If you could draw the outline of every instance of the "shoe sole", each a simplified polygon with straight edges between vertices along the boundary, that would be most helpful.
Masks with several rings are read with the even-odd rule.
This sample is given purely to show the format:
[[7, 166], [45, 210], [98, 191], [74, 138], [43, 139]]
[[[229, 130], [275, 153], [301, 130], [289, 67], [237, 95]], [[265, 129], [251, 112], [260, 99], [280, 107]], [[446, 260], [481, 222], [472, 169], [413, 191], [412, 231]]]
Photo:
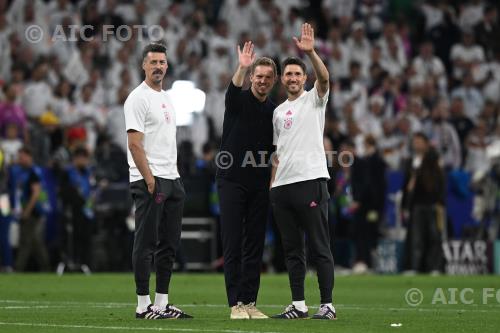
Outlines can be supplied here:
[[293, 319], [287, 318], [276, 318], [270, 317], [271, 319], [284, 320], [308, 320], [312, 319], [312, 317], [296, 318], [291, 318]]
[[141, 320], [175, 320], [178, 318], [161, 318], [153, 319], [141, 318], [137, 318], [137, 317], [134, 319]]
[[327, 318], [315, 318], [311, 317], [312, 320], [337, 320], [337, 317], [331, 319]]

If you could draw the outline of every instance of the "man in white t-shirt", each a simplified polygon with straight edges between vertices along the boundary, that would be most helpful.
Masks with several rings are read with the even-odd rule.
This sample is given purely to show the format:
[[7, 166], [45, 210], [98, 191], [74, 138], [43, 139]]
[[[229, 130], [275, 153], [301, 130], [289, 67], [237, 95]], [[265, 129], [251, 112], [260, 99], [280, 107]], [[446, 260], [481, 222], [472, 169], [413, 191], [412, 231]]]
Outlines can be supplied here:
[[[175, 111], [167, 94], [162, 88], [162, 81], [168, 68], [165, 46], [152, 43], [144, 48], [142, 65], [146, 78], [140, 85], [131, 92], [124, 104], [125, 121], [128, 145], [127, 156], [130, 169], [130, 190], [136, 206], [135, 217], [135, 233], [132, 259], [138, 300], [136, 311], [136, 319], [183, 319], [192, 317], [168, 303], [168, 290], [175, 257], [180, 241], [181, 227], [185, 193], [177, 168], [176, 127]], [[150, 268], [153, 257], [156, 270], [156, 292], [154, 305], [150, 302], [149, 289]]]
[[332, 301], [334, 274], [333, 257], [330, 248], [328, 217], [328, 202], [329, 196], [326, 181], [329, 177], [323, 141], [323, 136], [325, 121], [325, 113], [329, 90], [329, 72], [314, 49], [314, 32], [310, 24], [302, 24], [301, 40], [294, 38], [297, 48], [304, 52], [312, 63], [316, 78], [314, 86], [310, 91], [304, 91], [304, 85], [307, 79], [305, 63], [297, 58], [287, 58], [282, 65], [282, 83], [287, 91], [288, 99], [275, 109], [273, 119], [274, 143], [277, 147], [276, 155], [273, 164], [270, 198], [277, 225], [281, 235], [289, 277], [293, 303], [280, 314], [272, 317], [276, 319], [296, 319], [308, 317], [308, 309], [305, 303], [304, 288], [306, 265], [304, 233], [307, 238], [317, 270], [322, 305], [312, 319], [336, 319], [336, 313]]

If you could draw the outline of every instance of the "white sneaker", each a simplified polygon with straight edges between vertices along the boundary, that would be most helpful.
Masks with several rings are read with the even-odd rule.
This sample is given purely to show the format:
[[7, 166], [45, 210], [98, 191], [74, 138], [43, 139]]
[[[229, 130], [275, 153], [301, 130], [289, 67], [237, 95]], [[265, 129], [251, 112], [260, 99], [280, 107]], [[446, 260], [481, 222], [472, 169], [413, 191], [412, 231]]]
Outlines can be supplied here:
[[352, 270], [353, 274], [359, 275], [366, 274], [368, 271], [368, 266], [363, 262], [359, 262], [354, 265]]
[[84, 264], [80, 266], [80, 268], [85, 275], [91, 275], [92, 273], [89, 267], [87, 266], [89, 265]]
[[255, 307], [255, 302], [248, 303], [250, 304], [245, 305], [246, 311], [251, 319], [265, 319], [270, 318]]
[[230, 319], [250, 319], [250, 317], [247, 311], [246, 310], [246, 306], [244, 306], [242, 302], [238, 302], [238, 304], [232, 307], [231, 306], [231, 310]]

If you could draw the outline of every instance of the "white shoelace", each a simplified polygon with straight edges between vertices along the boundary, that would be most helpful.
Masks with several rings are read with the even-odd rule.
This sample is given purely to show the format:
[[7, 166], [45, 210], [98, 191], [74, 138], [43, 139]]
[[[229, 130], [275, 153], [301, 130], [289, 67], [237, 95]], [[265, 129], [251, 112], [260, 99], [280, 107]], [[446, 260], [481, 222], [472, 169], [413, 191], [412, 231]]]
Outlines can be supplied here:
[[328, 313], [330, 309], [327, 305], [322, 305], [324, 306], [321, 306], [318, 312], [318, 314], [323, 315], [321, 316], [325, 316]]
[[151, 311], [156, 314], [162, 314], [165, 312], [161, 310], [158, 306], [154, 305], [150, 307]]
[[168, 310], [169, 309], [173, 310], [177, 312], [182, 312], [181, 310], [173, 305], [169, 304], [168, 306]]
[[295, 306], [293, 305], [294, 304], [290, 305], [286, 307], [284, 312], [281, 313], [284, 314], [285, 314], [294, 310], [296, 310]]

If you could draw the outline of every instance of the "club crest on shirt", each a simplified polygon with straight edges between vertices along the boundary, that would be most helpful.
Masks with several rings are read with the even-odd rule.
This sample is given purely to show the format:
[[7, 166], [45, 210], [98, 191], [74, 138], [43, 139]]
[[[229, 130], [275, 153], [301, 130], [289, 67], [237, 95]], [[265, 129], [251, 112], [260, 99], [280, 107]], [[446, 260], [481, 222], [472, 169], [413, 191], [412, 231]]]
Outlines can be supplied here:
[[168, 123], [166, 124], [170, 124], [171, 120], [171, 117], [169, 112], [168, 111], [164, 111], [164, 115], [165, 121]]

